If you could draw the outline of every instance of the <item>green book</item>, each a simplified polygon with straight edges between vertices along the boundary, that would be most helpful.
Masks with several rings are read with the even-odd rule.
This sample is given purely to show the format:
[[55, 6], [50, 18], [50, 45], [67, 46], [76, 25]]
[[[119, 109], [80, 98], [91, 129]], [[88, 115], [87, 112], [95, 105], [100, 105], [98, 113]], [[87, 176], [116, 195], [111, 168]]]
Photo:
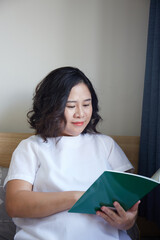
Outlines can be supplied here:
[[81, 197], [73, 206], [68, 212], [78, 213], [95, 214], [98, 209], [99, 211], [102, 206], [107, 206], [113, 208], [113, 202], [117, 200], [126, 211], [132, 207], [135, 203], [141, 199], [157, 186], [160, 185], [160, 169], [150, 178], [135, 174], [125, 172], [121, 172], [109, 170], [110, 171], [104, 171], [102, 175], [95, 181]]

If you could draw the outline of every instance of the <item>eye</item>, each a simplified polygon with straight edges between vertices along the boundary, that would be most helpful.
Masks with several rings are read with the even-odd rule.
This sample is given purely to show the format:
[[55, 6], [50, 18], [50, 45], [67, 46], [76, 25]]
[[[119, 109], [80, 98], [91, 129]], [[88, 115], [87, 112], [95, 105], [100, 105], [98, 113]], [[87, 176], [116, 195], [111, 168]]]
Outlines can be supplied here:
[[90, 106], [90, 104], [85, 104], [82, 106], [86, 107]]
[[75, 108], [75, 106], [65, 106], [68, 108]]

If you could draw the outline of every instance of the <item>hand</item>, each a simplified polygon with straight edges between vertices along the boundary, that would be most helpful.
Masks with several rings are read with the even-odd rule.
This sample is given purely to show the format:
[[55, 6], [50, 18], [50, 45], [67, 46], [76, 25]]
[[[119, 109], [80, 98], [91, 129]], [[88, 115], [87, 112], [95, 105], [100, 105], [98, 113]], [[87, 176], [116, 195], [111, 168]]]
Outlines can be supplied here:
[[104, 206], [102, 206], [101, 211], [97, 211], [96, 214], [101, 217], [106, 221], [112, 226], [118, 229], [123, 230], [127, 230], [131, 228], [134, 224], [135, 223], [138, 212], [138, 208], [140, 201], [138, 201], [132, 208], [127, 211], [124, 210], [118, 202], [114, 202], [114, 204], [113, 204], [116, 210], [116, 211], [113, 210], [108, 207]]

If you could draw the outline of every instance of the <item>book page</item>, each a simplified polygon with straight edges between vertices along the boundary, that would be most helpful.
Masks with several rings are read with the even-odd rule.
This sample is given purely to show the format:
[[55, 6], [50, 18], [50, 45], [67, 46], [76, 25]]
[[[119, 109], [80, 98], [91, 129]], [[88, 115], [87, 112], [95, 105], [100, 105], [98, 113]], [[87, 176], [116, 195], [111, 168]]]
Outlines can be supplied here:
[[151, 178], [159, 182], [160, 182], [160, 167], [156, 172]]

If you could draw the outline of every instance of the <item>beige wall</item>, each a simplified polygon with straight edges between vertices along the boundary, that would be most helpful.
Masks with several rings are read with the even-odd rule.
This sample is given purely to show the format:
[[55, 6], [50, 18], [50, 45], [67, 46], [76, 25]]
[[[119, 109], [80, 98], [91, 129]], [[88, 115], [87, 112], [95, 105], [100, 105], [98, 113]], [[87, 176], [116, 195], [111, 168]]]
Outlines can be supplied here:
[[0, 88], [1, 92], [0, 97], [0, 132], [22, 132], [30, 132], [26, 119], [26, 114], [30, 107], [33, 92], [36, 85], [48, 72], [57, 67], [68, 65], [75, 66], [81, 69], [92, 81], [98, 93], [101, 107], [101, 114], [104, 120], [100, 127], [103, 132], [107, 134], [122, 135], [140, 135], [140, 127], [143, 90], [145, 65], [147, 34], [148, 28], [149, 0], [50, 0], [0, 0]]

